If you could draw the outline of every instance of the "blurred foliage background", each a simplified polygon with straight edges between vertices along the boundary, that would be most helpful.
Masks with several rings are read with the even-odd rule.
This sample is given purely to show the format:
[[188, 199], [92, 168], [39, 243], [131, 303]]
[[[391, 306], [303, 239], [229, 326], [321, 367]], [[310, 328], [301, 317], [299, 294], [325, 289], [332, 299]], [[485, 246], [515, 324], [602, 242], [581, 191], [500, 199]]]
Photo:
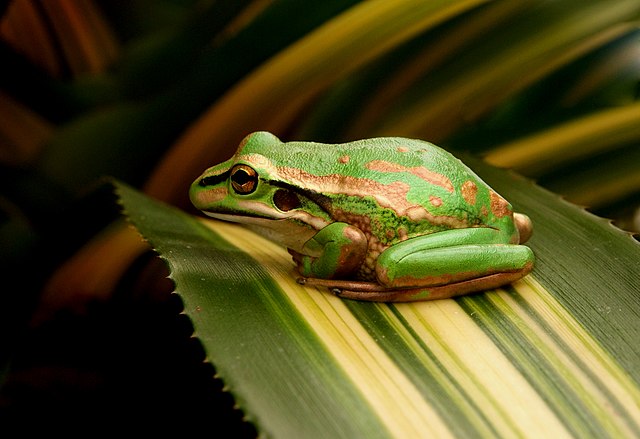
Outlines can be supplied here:
[[189, 183], [207, 166], [227, 158], [248, 132], [268, 129], [285, 140], [346, 141], [386, 134], [427, 139], [458, 154], [474, 154], [499, 167], [510, 168], [633, 233], [640, 232], [640, 33], [638, 0], [405, 1], [135, 0], [7, 0], [0, 2], [0, 257], [5, 287], [2, 291], [3, 379], [0, 408], [13, 419], [47, 413], [63, 425], [78, 417], [102, 421], [114, 416], [114, 400], [121, 404], [115, 413], [120, 419], [144, 406], [156, 415], [168, 413], [165, 423], [189, 413], [219, 413], [218, 422], [250, 437], [253, 433], [225, 393], [201, 385], [222, 386], [208, 378], [215, 372], [205, 363], [173, 296], [164, 266], [120, 219], [105, 175], [118, 178], [157, 198], [191, 212], [186, 196]]

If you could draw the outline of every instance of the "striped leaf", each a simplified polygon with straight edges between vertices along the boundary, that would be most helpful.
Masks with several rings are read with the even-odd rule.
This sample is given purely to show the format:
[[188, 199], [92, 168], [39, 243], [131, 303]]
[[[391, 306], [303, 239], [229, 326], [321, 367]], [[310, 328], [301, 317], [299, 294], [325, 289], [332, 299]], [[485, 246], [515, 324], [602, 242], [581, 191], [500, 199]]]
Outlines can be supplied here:
[[539, 261], [532, 275], [507, 288], [450, 300], [397, 304], [346, 301], [317, 288], [297, 285], [288, 252], [239, 226], [197, 218], [162, 204], [120, 183], [115, 184], [128, 217], [170, 266], [172, 280], [208, 356], [239, 406], [262, 435], [277, 437], [633, 437], [640, 435], [640, 332], [639, 245], [619, 230], [522, 179], [471, 160], [471, 164], [492, 186], [512, 200], [517, 209], [531, 214], [536, 230], [530, 243]]

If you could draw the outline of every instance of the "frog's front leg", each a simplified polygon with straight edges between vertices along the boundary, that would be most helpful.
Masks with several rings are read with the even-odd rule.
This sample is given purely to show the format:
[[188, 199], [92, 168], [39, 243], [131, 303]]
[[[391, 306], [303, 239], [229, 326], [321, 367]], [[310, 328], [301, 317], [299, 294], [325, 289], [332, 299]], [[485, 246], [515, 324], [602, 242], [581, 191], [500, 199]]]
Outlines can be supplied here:
[[300, 252], [289, 250], [298, 266], [298, 270], [302, 276], [315, 278], [328, 279], [347, 277], [357, 270], [362, 264], [366, 255], [367, 247], [367, 238], [361, 230], [347, 223], [335, 222], [321, 229], [314, 237], [307, 241]]
[[409, 239], [386, 249], [377, 260], [376, 272], [379, 282], [385, 290], [375, 291], [342, 290], [338, 293], [343, 297], [365, 300], [386, 301], [405, 301], [444, 298], [497, 287], [519, 279], [531, 271], [534, 259], [533, 252], [527, 246], [504, 243], [499, 231], [489, 228], [469, 228], [450, 230]]

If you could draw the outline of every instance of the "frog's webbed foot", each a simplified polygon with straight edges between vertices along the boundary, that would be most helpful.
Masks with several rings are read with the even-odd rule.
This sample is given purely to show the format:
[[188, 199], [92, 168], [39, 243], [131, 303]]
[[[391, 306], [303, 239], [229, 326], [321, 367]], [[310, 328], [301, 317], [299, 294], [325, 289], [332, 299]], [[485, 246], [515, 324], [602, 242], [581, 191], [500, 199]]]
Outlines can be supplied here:
[[374, 282], [333, 280], [312, 278], [298, 278], [298, 283], [305, 285], [327, 287], [335, 295], [342, 298], [364, 301], [389, 302], [405, 302], [444, 299], [497, 288], [516, 281], [522, 278], [530, 271], [530, 267], [520, 271], [496, 273], [473, 279], [443, 285], [405, 288], [390, 288], [382, 286]]
[[350, 280], [341, 280], [300, 277], [296, 281], [302, 285], [324, 287], [328, 288], [330, 292], [339, 297], [343, 298], [363, 301], [392, 302], [423, 300], [435, 299], [440, 297], [432, 297], [418, 298], [424, 289], [409, 288], [402, 289], [385, 287], [375, 282], [371, 282]]
[[344, 290], [350, 290], [359, 291], [365, 293], [373, 293], [386, 291], [388, 289], [374, 282], [359, 281], [353, 280], [346, 280], [326, 279], [307, 277], [298, 277], [297, 282], [302, 285], [327, 287], [336, 294], [341, 295], [337, 292]]
[[390, 290], [374, 282], [343, 280], [312, 278], [306, 277], [298, 277], [297, 282], [302, 285], [324, 287], [328, 288], [335, 296], [357, 300], [376, 301], [384, 302], [387, 301], [393, 301], [392, 299], [397, 294], [398, 290]]

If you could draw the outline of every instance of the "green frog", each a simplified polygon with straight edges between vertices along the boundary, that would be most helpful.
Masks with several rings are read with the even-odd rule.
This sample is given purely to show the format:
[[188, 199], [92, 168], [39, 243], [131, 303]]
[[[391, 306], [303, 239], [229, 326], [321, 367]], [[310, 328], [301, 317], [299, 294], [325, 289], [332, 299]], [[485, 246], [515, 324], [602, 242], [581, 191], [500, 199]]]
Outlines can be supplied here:
[[528, 216], [513, 212], [511, 205], [452, 154], [426, 141], [396, 137], [373, 138], [340, 144], [326, 144], [300, 141], [284, 142], [269, 132], [256, 132], [243, 139], [232, 158], [208, 169], [190, 185], [190, 198], [194, 206], [207, 215], [218, 219], [240, 223], [287, 248], [299, 272], [298, 283], [328, 287], [334, 294], [351, 299], [389, 302], [440, 299], [495, 288], [515, 281], [530, 273], [534, 264], [534, 254], [528, 246], [522, 245], [532, 234], [532, 223]]

